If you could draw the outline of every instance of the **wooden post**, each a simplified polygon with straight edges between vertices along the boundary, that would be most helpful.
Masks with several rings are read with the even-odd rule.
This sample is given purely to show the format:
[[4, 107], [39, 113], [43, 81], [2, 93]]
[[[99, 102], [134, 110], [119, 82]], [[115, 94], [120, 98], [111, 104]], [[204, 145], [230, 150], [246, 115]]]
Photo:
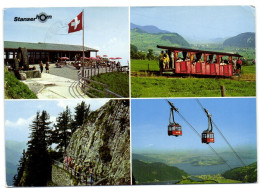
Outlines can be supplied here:
[[224, 97], [226, 96], [225, 86], [223, 86], [225, 85], [221, 86], [221, 96]]

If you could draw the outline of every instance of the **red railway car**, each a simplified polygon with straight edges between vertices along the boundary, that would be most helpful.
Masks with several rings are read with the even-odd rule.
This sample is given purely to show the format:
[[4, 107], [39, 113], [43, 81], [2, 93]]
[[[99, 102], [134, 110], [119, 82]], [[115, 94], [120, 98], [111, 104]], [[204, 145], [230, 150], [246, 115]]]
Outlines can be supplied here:
[[[160, 72], [172, 72], [176, 74], [198, 75], [215, 76], [231, 77], [236, 68], [235, 62], [233, 60], [234, 57], [236, 60], [242, 56], [238, 54], [221, 52], [209, 51], [205, 51], [193, 49], [164, 46], [157, 45], [157, 47], [168, 51], [169, 61], [169, 66], [166, 68], [160, 65]], [[177, 58], [180, 54], [183, 58]]]
[[170, 135], [174, 136], [178, 137], [176, 136], [182, 136], [182, 128], [179, 124], [175, 123], [176, 124], [172, 123], [170, 125], [169, 123], [168, 130], [168, 136], [172, 136]]

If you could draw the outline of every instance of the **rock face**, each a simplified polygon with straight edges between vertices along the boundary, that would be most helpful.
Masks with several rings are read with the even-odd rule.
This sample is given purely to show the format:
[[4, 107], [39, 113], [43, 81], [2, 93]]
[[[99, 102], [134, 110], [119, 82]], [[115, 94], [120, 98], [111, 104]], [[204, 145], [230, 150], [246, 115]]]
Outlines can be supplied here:
[[89, 175], [89, 166], [93, 166], [94, 176], [94, 181], [102, 185], [126, 185], [131, 183], [130, 176], [130, 138], [129, 105], [129, 100], [111, 100], [96, 111], [92, 112], [79, 129], [75, 131], [71, 138], [70, 142], [67, 148], [66, 153], [69, 157], [70, 155], [76, 164], [81, 166], [82, 174], [86, 174], [87, 178]]

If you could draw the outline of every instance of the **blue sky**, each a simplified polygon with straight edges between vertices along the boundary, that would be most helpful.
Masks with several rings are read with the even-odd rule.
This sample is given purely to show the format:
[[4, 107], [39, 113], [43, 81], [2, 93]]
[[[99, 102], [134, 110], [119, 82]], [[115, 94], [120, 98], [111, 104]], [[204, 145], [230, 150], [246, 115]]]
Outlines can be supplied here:
[[133, 7], [130, 9], [131, 19], [131, 23], [144, 26], [145, 25], [153, 25], [158, 27], [158, 28], [172, 32], [176, 32], [189, 40], [207, 40], [211, 39], [220, 38], [231, 37], [239, 34], [245, 32], [255, 32], [255, 9], [250, 6], [183, 6], [170, 7]]
[[[76, 33], [67, 34], [68, 28], [68, 23], [74, 19], [82, 10], [82, 8], [10, 8], [4, 10], [4, 40], [9, 41], [34, 42], [58, 43], [65, 44], [69, 44], [82, 45], [82, 31], [74, 32]], [[91, 47], [99, 50], [99, 55], [107, 55], [110, 57], [122, 57], [122, 63], [126, 64], [129, 59], [129, 11], [128, 7], [88, 7], [83, 9], [85, 13], [84, 20], [85, 28], [84, 32], [85, 42], [85, 46]], [[33, 22], [14, 22], [14, 17], [19, 17], [23, 18], [28, 17], [34, 17], [44, 11], [48, 15], [52, 15], [52, 19], [47, 20], [44, 24], [37, 20]], [[94, 52], [91, 56], [95, 56]]]
[[[29, 126], [36, 115], [36, 112], [39, 111], [45, 110], [49, 113], [51, 122], [54, 122], [59, 113], [63, 112], [67, 105], [71, 110], [72, 114], [74, 114], [74, 107], [78, 104], [83, 100], [75, 99], [73, 100], [6, 100], [4, 104], [5, 104], [5, 140], [12, 140], [22, 142], [27, 142], [29, 134]], [[85, 100], [85, 104], [89, 104], [92, 111], [96, 110], [106, 103], [110, 99], [92, 99], [90, 100]]]
[[[132, 148], [132, 152], [141, 152], [155, 150], [173, 151], [190, 150], [195, 150], [208, 149], [207, 144], [202, 144], [200, 139], [186, 123], [182, 119], [178, 114], [175, 114], [175, 121], [182, 125], [183, 135], [178, 137], [168, 136], [167, 129], [169, 122], [169, 116], [170, 108], [166, 100], [160, 99], [148, 99], [144, 100], [140, 99], [133, 99], [131, 102], [131, 126]], [[224, 135], [234, 148], [249, 146], [256, 147], [256, 102], [255, 98], [210, 98], [208, 99], [199, 99], [200, 103], [212, 114], [212, 119]], [[208, 128], [208, 121], [207, 117], [195, 99], [185, 99], [169, 99], [179, 110], [179, 111], [196, 130], [200, 133]], [[215, 148], [220, 148], [224, 149], [228, 147], [218, 132], [214, 128], [215, 138], [215, 143], [211, 145]]]

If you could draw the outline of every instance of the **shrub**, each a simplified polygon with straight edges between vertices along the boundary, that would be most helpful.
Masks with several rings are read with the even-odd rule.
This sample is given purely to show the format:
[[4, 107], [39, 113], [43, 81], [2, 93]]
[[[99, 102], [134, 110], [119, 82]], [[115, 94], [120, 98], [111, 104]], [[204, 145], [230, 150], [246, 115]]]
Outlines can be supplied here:
[[11, 73], [7, 70], [5, 68], [5, 98], [18, 99], [35, 99], [37, 98], [36, 94], [31, 91], [28, 87], [28, 86], [21, 82]]

